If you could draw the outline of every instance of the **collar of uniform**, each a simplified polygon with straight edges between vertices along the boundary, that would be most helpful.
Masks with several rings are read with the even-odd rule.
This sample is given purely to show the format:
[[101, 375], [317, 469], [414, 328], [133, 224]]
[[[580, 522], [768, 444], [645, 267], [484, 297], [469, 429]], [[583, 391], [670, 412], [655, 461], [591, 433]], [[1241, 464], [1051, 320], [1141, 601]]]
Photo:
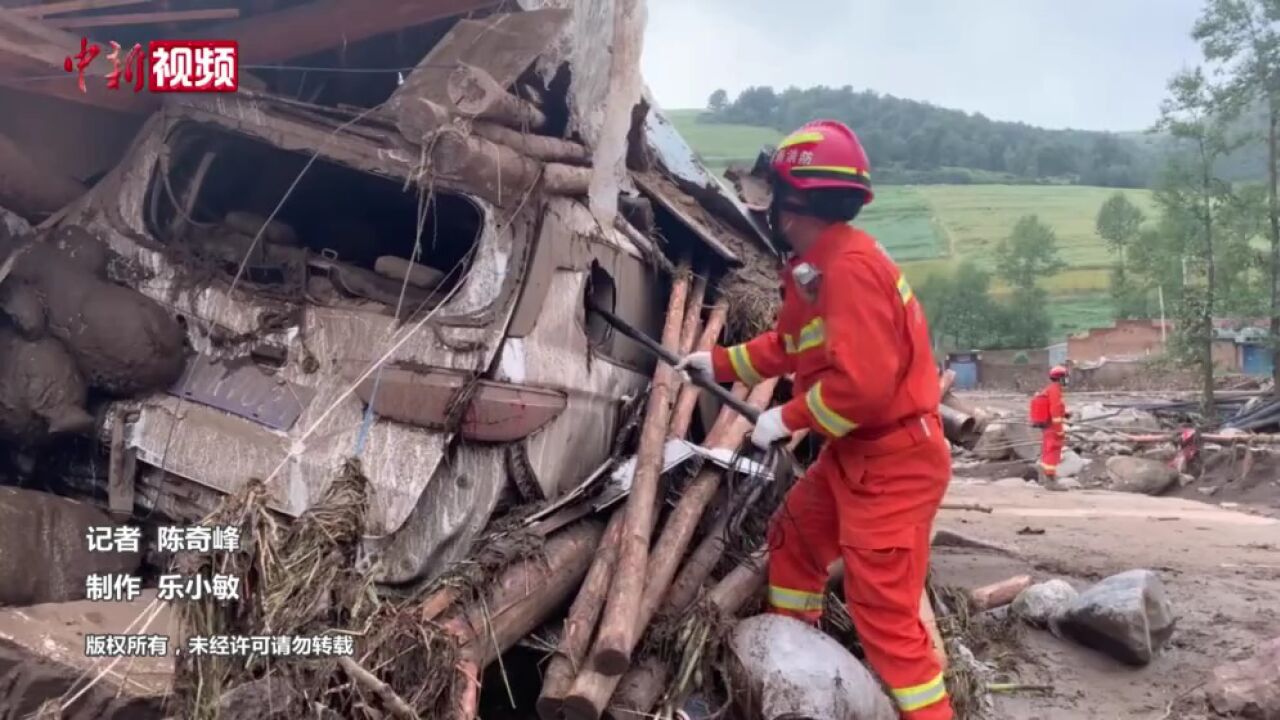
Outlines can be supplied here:
[[799, 261], [806, 262], [821, 266], [823, 260], [830, 256], [836, 248], [849, 240], [855, 233], [854, 229], [849, 225], [842, 223], [837, 223], [832, 225], [820, 234], [817, 240], [804, 253], [799, 256]]

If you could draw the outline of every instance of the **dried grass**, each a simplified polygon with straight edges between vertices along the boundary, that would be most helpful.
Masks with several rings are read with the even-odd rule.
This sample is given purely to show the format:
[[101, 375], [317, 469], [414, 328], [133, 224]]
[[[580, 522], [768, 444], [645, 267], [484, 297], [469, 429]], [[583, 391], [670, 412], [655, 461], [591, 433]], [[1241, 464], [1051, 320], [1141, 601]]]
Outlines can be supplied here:
[[731, 344], [743, 342], [773, 327], [781, 304], [778, 277], [778, 267], [774, 259], [761, 255], [754, 262], [735, 269], [721, 282], [719, 289], [721, 298], [727, 302], [728, 306], [725, 328], [725, 344]]
[[[232, 526], [240, 529], [241, 544], [238, 551], [180, 555], [174, 560], [175, 569], [185, 575], [229, 574], [240, 578], [240, 602], [220, 602], [211, 597], [179, 604], [178, 616], [183, 636], [238, 635], [311, 635], [354, 626], [368, 619], [376, 609], [370, 590], [372, 580], [353, 571], [367, 504], [367, 481], [355, 460], [346, 462], [320, 499], [290, 527], [285, 527], [267, 507], [267, 488], [259, 480], [251, 480], [241, 492], [224, 500], [223, 505], [201, 524], [211, 527]], [[269, 663], [267, 658], [182, 654], [175, 672], [175, 700], [183, 717], [212, 720], [218, 718], [220, 697], [230, 688], [272, 673], [282, 674], [312, 700], [324, 700], [332, 672], [332, 663]]]

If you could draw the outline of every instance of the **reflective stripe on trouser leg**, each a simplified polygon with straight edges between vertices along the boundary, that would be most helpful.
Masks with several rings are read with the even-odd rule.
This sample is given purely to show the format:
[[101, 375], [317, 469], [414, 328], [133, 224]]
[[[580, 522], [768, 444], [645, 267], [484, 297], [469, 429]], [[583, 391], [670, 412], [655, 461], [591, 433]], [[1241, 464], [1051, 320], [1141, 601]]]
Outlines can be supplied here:
[[773, 608], [779, 610], [805, 614], [814, 612], [821, 613], [824, 607], [824, 596], [822, 592], [813, 592], [771, 585], [768, 589], [769, 604]]
[[947, 697], [947, 693], [943, 673], [939, 672], [933, 679], [919, 685], [901, 688], [891, 688], [894, 698], [900, 709], [904, 713], [917, 711], [939, 702]]
[[815, 624], [821, 616], [828, 566], [839, 557], [837, 507], [823, 468], [830, 464], [817, 463], [789, 490], [782, 506], [772, 519], [769, 529], [769, 607], [771, 612], [786, 615]]
[[849, 542], [863, 542], [873, 547], [844, 547], [843, 554], [846, 564], [845, 590], [848, 606], [869, 664], [892, 691], [905, 720], [951, 720], [953, 716], [940, 665], [927, 631], [919, 615], [929, 556], [929, 525], [922, 524], [895, 534], [891, 540], [881, 540], [872, 536], [854, 535]]

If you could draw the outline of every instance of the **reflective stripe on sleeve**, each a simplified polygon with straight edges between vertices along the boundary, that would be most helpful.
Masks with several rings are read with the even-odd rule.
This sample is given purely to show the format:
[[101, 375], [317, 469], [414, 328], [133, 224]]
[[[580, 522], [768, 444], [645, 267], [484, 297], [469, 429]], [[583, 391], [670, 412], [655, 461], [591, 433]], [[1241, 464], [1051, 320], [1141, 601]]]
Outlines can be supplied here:
[[831, 409], [822, 397], [822, 384], [820, 380], [810, 388], [806, 396], [806, 404], [817, 423], [832, 437], [842, 437], [858, 427], [856, 423], [845, 418]]
[[739, 380], [748, 385], [755, 385], [762, 381], [762, 377], [756, 370], [751, 362], [746, 345], [739, 344], [728, 349], [728, 355], [733, 369]]

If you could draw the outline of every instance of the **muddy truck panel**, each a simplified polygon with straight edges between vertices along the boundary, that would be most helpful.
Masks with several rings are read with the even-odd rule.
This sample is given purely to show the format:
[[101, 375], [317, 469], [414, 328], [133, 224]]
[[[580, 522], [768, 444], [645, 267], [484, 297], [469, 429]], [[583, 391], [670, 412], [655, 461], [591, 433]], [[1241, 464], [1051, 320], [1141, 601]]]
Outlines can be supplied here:
[[[184, 323], [193, 355], [181, 380], [167, 392], [116, 405], [100, 431], [104, 441], [121, 421], [125, 448], [134, 449], [143, 468], [139, 496], [157, 501], [169, 475], [224, 493], [236, 493], [250, 477], [266, 479], [273, 509], [295, 517], [319, 497], [343, 459], [359, 452], [373, 487], [367, 528], [370, 561], [382, 560], [389, 580], [408, 581], [463, 554], [491, 513], [506, 482], [506, 455], [514, 444], [544, 461], [533, 470], [550, 495], [562, 475], [599, 462], [608, 445], [593, 440], [572, 463], [551, 459], [539, 429], [553, 426], [557, 444], [584, 428], [603, 439], [610, 434], [596, 418], [614, 411], [620, 394], [643, 385], [644, 374], [605, 365], [595, 374], [547, 372], [561, 357], [543, 346], [560, 330], [546, 327], [535, 337], [531, 372], [490, 373], [496, 362], [515, 368], [503, 341], [540, 228], [544, 205], [538, 197], [510, 207], [495, 204], [424, 173], [418, 149], [376, 122], [351, 124], [262, 99], [182, 99], [148, 122], [123, 162], [60, 220], [104, 237], [118, 257], [112, 277], [162, 303]], [[417, 226], [425, 228], [418, 268], [437, 287], [415, 287], [377, 272], [386, 257], [409, 259]], [[537, 313], [573, 311], [583, 338], [583, 284], [576, 279]], [[390, 402], [414, 391], [433, 401], [421, 404]], [[180, 504], [196, 509], [209, 501], [188, 491]], [[585, 338], [574, 345], [580, 366], [588, 355]], [[387, 388], [372, 367], [386, 368]]]
[[517, 459], [532, 470], [542, 496], [550, 499], [578, 483], [608, 455], [619, 426], [619, 400], [642, 392], [653, 372], [654, 360], [641, 346], [615, 332], [602, 318], [586, 310], [588, 296], [651, 334], [661, 332], [668, 281], [644, 261], [640, 251], [622, 235], [600, 233], [589, 210], [579, 203], [560, 198], [548, 200], [539, 241], [529, 268], [524, 291], [497, 362], [495, 380], [558, 390], [566, 396], [566, 409], [542, 430], [516, 445]]

